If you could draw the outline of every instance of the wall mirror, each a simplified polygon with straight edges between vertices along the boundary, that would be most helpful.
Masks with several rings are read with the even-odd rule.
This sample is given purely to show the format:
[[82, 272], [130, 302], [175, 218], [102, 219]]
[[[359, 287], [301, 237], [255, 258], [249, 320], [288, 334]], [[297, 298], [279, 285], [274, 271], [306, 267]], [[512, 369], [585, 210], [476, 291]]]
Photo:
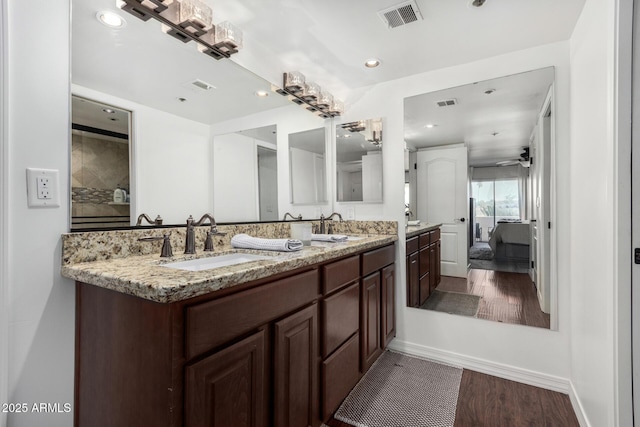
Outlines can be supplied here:
[[[551, 231], [542, 225], [554, 219], [550, 201], [553, 185], [551, 169], [555, 144], [555, 116], [553, 94], [554, 68], [550, 67], [406, 98], [404, 103], [405, 111], [404, 132], [407, 149], [405, 166], [407, 210], [414, 219], [429, 223], [441, 223], [441, 283], [434, 289], [426, 289], [412, 306], [438, 310], [448, 304], [447, 311], [496, 321], [555, 329], [557, 286], [551, 280]], [[462, 187], [453, 184], [462, 181]]]
[[383, 202], [382, 185], [382, 118], [375, 118], [336, 125], [336, 162], [337, 184], [336, 193], [338, 202]]
[[213, 172], [215, 217], [219, 222], [275, 221], [279, 219], [278, 209], [277, 160], [277, 125], [272, 125], [224, 135], [218, 135], [213, 138]]
[[326, 189], [326, 142], [325, 127], [294, 133], [288, 135], [290, 170], [290, 192], [292, 204], [315, 204], [327, 202]]
[[113, 106], [74, 96], [72, 100], [71, 189], [71, 229], [76, 230], [99, 227], [125, 227], [130, 225], [130, 181], [129, 177], [130, 157], [130, 112]]
[[[215, 204], [212, 165], [214, 135], [211, 130], [216, 124], [291, 105], [286, 98], [271, 92], [269, 83], [229, 60], [216, 60], [199, 52], [193, 43], [181, 43], [163, 33], [158, 22], [146, 22], [118, 9], [113, 0], [72, 0], [72, 94], [131, 112], [131, 137], [133, 146], [130, 171], [131, 216], [144, 212], [153, 218], [160, 213], [166, 224], [183, 224], [189, 214], [200, 215], [211, 210], [214, 215], [226, 205], [219, 201]], [[126, 20], [122, 28], [108, 28], [96, 18], [97, 11], [114, 11]], [[278, 216], [277, 207], [265, 202], [259, 217]], [[266, 164], [275, 158], [266, 146], [260, 144], [260, 159]], [[232, 209], [238, 216], [221, 212], [226, 222], [242, 221], [241, 209]], [[257, 154], [249, 159], [231, 158], [225, 163], [240, 165], [254, 162]], [[256, 178], [252, 194], [261, 192]], [[239, 173], [226, 177], [227, 182], [238, 179]], [[265, 91], [269, 96], [257, 97], [258, 91]]]

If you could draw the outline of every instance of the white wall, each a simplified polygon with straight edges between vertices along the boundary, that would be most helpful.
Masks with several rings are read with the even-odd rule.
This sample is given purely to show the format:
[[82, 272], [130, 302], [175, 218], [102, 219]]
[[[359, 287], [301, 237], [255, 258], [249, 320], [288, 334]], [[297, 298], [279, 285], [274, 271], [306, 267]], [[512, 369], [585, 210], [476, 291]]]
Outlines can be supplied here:
[[[565, 164], [570, 168], [571, 177], [568, 194], [572, 220], [569, 225], [571, 243], [563, 259], [569, 267], [566, 283], [570, 290], [571, 299], [570, 344], [571, 381], [579, 404], [583, 408], [589, 425], [596, 426], [631, 425], [629, 400], [631, 392], [627, 382], [630, 377], [629, 366], [625, 360], [629, 356], [628, 339], [630, 322], [628, 318], [629, 285], [626, 271], [630, 268], [629, 246], [619, 244], [628, 238], [629, 211], [619, 209], [627, 204], [629, 147], [628, 140], [617, 128], [616, 113], [620, 114], [623, 127], [627, 112], [618, 105], [618, 89], [627, 96], [629, 91], [624, 89], [625, 81], [617, 81], [616, 22], [616, 7], [620, 3], [606, 0], [588, 0], [572, 36], [570, 46], [571, 68], [571, 125], [570, 156]], [[631, 15], [628, 10], [630, 2], [622, 1], [623, 6], [628, 8], [619, 15], [623, 20]], [[621, 255], [617, 253], [621, 245], [624, 249]]]
[[[332, 131], [332, 120], [324, 120], [297, 105], [292, 105], [216, 124], [211, 127], [211, 135], [215, 136], [276, 124], [277, 128], [278, 197], [278, 211], [281, 219], [285, 213], [289, 212], [295, 216], [302, 214], [305, 219], [318, 218], [322, 212], [325, 216], [331, 213], [332, 205], [330, 201], [334, 198], [335, 179], [331, 179], [335, 173], [332, 167], [335, 152], [328, 149], [325, 157], [327, 162], [327, 202], [315, 204], [292, 204], [289, 183], [290, 176], [288, 134], [323, 127], [327, 127], [327, 134]], [[213, 211], [214, 217], [217, 211], [214, 205]]]
[[[75, 291], [73, 282], [60, 276], [61, 252], [61, 234], [68, 230], [68, 217], [69, 137], [69, 5], [67, 0], [2, 0], [3, 7], [8, 9], [6, 40], [9, 94], [3, 93], [9, 109], [5, 143], [8, 150], [7, 175], [7, 194], [8, 233], [6, 237], [7, 276], [9, 319], [9, 396], [5, 402], [46, 403], [73, 403], [74, 329]], [[61, 207], [44, 209], [27, 208], [25, 170], [28, 166], [60, 170]], [[50, 414], [35, 413], [19, 414], [8, 414], [8, 425], [12, 427], [53, 426], [71, 426], [73, 421], [72, 413]]]
[[183, 224], [189, 215], [197, 216], [196, 220], [203, 214], [210, 211], [213, 203], [213, 196], [209, 126], [117, 97], [77, 85], [72, 85], [73, 94], [132, 111], [132, 154], [131, 195], [132, 199], [131, 218], [134, 223], [139, 214], [146, 213], [153, 219], [158, 215], [162, 216], [165, 224]]
[[254, 139], [243, 135], [233, 133], [213, 137], [213, 145], [214, 201], [213, 205], [215, 210], [213, 214], [217, 222], [250, 221], [257, 221], [259, 217], [258, 202], [257, 151]]
[[[403, 268], [398, 269], [397, 306], [398, 335], [393, 345], [441, 359], [452, 360], [474, 368], [557, 389], [567, 390], [570, 373], [569, 362], [569, 340], [571, 304], [567, 276], [570, 212], [568, 183], [570, 176], [568, 168], [561, 168], [558, 173], [557, 199], [558, 203], [557, 233], [559, 244], [558, 331], [484, 321], [437, 312], [405, 308], [405, 273]], [[558, 122], [557, 136], [558, 146], [556, 155], [561, 165], [569, 163], [569, 42], [562, 42], [507, 54], [471, 63], [425, 73], [377, 85], [349, 100], [346, 121], [372, 117], [383, 117], [384, 127], [383, 156], [384, 204], [361, 204], [356, 206], [356, 217], [404, 221], [403, 209], [404, 181], [403, 98], [479, 81], [550, 66], [556, 66], [556, 111]], [[399, 244], [397, 262], [402, 266], [405, 262], [405, 247]], [[400, 242], [404, 240], [404, 229], [400, 229]]]

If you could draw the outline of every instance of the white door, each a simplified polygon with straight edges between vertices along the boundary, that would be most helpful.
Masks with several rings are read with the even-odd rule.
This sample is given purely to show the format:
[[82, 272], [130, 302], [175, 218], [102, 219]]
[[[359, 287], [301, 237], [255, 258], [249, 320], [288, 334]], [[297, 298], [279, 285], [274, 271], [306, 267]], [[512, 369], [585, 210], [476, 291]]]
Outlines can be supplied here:
[[639, 27], [640, 19], [640, 8], [634, 6], [633, 66], [632, 83], [633, 89], [632, 112], [633, 110], [632, 124], [632, 215], [632, 248], [634, 248], [634, 263], [632, 269], [632, 285], [631, 300], [632, 306], [631, 310], [632, 322], [631, 328], [632, 332], [632, 378], [634, 415], [635, 420], [634, 425], [639, 426], [640, 402], [640, 258], [640, 253], [636, 252], [640, 250], [640, 120], [640, 31]]
[[441, 273], [446, 276], [467, 277], [468, 261], [467, 245], [468, 181], [468, 160], [466, 147], [458, 146], [451, 148], [440, 148], [417, 151], [417, 218], [423, 222], [432, 223], [441, 223]]

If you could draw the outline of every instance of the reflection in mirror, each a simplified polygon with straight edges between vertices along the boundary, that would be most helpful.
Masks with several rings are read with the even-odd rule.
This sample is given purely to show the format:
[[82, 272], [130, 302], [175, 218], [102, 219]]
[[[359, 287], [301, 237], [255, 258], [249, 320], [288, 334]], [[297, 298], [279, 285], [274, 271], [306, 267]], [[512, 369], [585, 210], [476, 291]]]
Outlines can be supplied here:
[[72, 100], [71, 199], [71, 230], [77, 230], [100, 227], [127, 227], [130, 223], [129, 161], [130, 143], [130, 112], [115, 107], [74, 96]]
[[382, 118], [377, 118], [336, 125], [336, 146], [337, 198], [338, 202], [382, 202]]
[[[165, 35], [157, 22], [145, 22], [116, 8], [114, 0], [71, 0], [72, 20], [72, 87], [74, 94], [132, 111], [132, 133], [135, 137], [135, 148], [131, 161], [132, 218], [145, 212], [154, 219], [159, 213], [165, 220], [165, 224], [183, 224], [190, 213], [195, 217], [211, 210], [218, 221], [217, 210], [229, 201], [213, 203], [211, 128], [217, 124], [289, 105], [288, 99], [271, 92], [271, 84], [228, 59], [217, 61], [199, 52], [192, 43], [183, 44]], [[109, 28], [96, 19], [97, 11], [110, 10], [123, 17], [127, 24], [118, 29]], [[228, 158], [226, 163], [244, 165], [247, 160]], [[277, 204], [272, 209], [264, 202], [265, 210], [261, 216], [266, 217], [270, 210], [277, 211]], [[257, 178], [250, 194], [259, 194]], [[227, 221], [241, 221], [242, 217], [235, 218], [223, 214]], [[264, 91], [271, 96], [257, 97], [257, 91]], [[236, 170], [234, 175], [225, 177], [227, 182], [239, 175]], [[266, 163], [268, 156], [260, 156]]]
[[289, 134], [290, 183], [291, 200], [292, 204], [313, 204], [326, 202], [326, 163], [325, 150], [326, 144], [325, 127], [316, 129]]
[[[549, 227], [540, 226], [552, 220], [550, 196], [553, 185], [551, 174], [552, 157], [555, 145], [555, 115], [553, 97], [554, 68], [550, 67], [416, 96], [405, 99], [405, 139], [408, 150], [405, 165], [408, 204], [407, 211], [423, 222], [441, 224], [442, 280], [435, 289], [426, 289], [417, 307], [435, 310], [446, 305], [445, 311], [508, 323], [550, 328], [557, 314], [551, 303], [557, 290], [551, 288], [551, 248]], [[469, 167], [456, 168], [455, 152], [461, 152]], [[461, 192], [452, 183], [459, 179], [463, 183]], [[462, 274], [456, 274], [455, 264], [460, 264]]]
[[216, 221], [222, 222], [275, 221], [279, 219], [277, 189], [277, 151], [276, 147], [277, 133], [276, 126], [272, 125], [213, 137], [213, 178], [214, 208]]

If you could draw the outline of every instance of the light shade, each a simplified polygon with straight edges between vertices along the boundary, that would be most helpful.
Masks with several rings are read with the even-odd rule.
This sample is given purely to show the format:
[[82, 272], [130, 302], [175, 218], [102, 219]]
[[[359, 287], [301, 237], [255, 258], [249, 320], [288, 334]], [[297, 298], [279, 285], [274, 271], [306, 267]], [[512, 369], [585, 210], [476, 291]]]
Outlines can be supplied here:
[[309, 82], [304, 85], [302, 96], [304, 100], [313, 103], [315, 103], [320, 95], [321, 91], [321, 87], [317, 84], [312, 82]]
[[223, 44], [232, 49], [237, 49], [243, 47], [243, 34], [241, 30], [232, 24], [228, 21], [223, 21], [215, 26], [215, 38], [216, 44]]
[[199, 0], [179, 0], [179, 20], [181, 24], [188, 23], [194, 24], [206, 30], [210, 29], [212, 26], [213, 13], [211, 8], [205, 3]]
[[327, 109], [332, 105], [333, 101], [333, 97], [330, 93], [326, 92], [321, 92], [317, 102], [317, 106], [324, 109]]
[[285, 79], [284, 83], [285, 89], [291, 93], [297, 94], [303, 91], [305, 84], [305, 77], [302, 73], [295, 71], [285, 73]]
[[341, 115], [344, 111], [344, 104], [341, 100], [334, 99], [334, 100], [330, 108], [330, 113], [334, 116]]

